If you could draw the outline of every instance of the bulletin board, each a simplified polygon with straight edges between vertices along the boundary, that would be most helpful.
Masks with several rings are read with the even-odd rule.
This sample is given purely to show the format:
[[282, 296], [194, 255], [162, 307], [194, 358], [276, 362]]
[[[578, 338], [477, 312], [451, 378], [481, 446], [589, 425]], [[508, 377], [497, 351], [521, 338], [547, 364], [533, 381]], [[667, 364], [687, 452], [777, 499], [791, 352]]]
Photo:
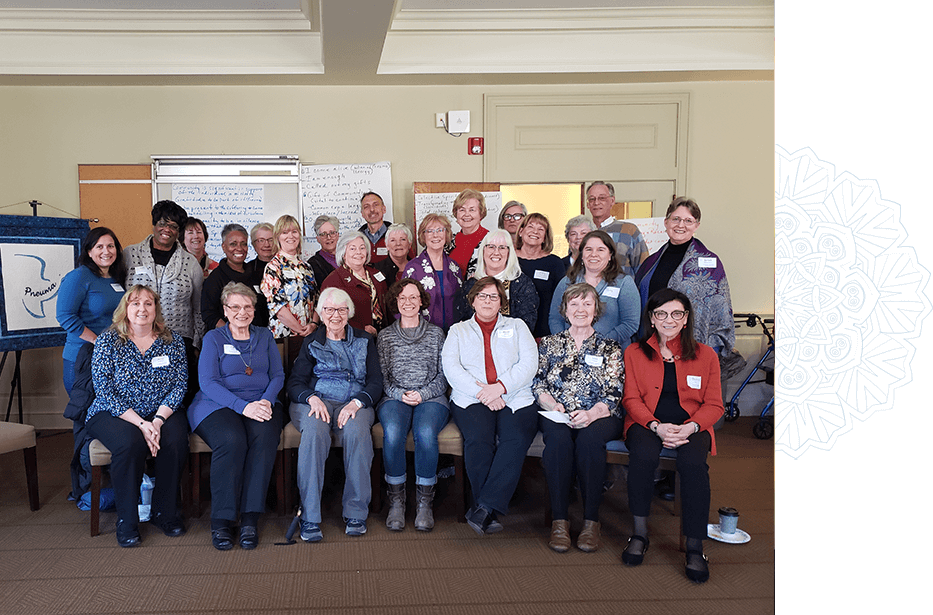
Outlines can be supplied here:
[[492, 230], [498, 228], [498, 217], [502, 207], [502, 197], [500, 191], [500, 184], [496, 182], [475, 183], [459, 182], [417, 182], [413, 183], [414, 203], [413, 219], [415, 224], [415, 235], [423, 217], [430, 213], [444, 214], [450, 221], [454, 235], [461, 229], [452, 215], [452, 205], [457, 195], [465, 189], [473, 189], [483, 193], [488, 213], [480, 224], [488, 230]]

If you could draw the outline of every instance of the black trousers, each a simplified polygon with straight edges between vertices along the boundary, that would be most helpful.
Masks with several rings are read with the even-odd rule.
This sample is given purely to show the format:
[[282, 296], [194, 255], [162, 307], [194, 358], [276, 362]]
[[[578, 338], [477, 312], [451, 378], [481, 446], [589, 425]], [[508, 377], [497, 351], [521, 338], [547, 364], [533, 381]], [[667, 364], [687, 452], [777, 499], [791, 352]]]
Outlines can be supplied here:
[[542, 461], [550, 495], [550, 502], [553, 520], [569, 519], [568, 509], [574, 469], [578, 477], [584, 504], [584, 520], [599, 521], [598, 511], [602, 500], [606, 471], [606, 443], [621, 437], [624, 421], [614, 416], [598, 419], [583, 429], [576, 429], [540, 416], [539, 428], [543, 433], [545, 445]]
[[201, 421], [195, 431], [212, 449], [211, 468], [211, 519], [237, 522], [239, 513], [264, 513], [267, 493], [286, 413], [280, 404], [274, 404], [272, 417], [269, 421], [259, 422], [242, 415], [229, 408], [223, 408], [213, 412]]
[[[689, 437], [687, 443], [677, 448], [676, 465], [680, 476], [683, 531], [687, 538], [706, 539], [710, 504], [710, 487], [707, 457], [711, 444], [711, 437], [708, 432], [702, 431]], [[636, 423], [629, 428], [625, 441], [630, 453], [628, 483], [629, 508], [634, 516], [649, 516], [654, 490], [654, 478], [662, 448], [662, 442], [658, 435]]]
[[[137, 426], [107, 412], [101, 412], [94, 415], [86, 424], [91, 436], [101, 441], [111, 452], [110, 472], [118, 518], [131, 524], [138, 524], [138, 506], [141, 482], [146, 466], [149, 450], [142, 433]], [[160, 449], [154, 459], [155, 471], [155, 483], [151, 503], [152, 516], [161, 515], [164, 520], [173, 521], [179, 516], [178, 500], [180, 480], [188, 455], [188, 422], [184, 411], [175, 411], [161, 427]]]

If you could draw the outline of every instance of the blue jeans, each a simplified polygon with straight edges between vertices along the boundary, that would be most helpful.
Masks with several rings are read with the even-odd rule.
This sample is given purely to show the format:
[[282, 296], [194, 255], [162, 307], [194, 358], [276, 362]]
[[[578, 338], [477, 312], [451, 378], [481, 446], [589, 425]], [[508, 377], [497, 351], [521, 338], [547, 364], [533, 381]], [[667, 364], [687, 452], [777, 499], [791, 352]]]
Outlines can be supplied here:
[[439, 452], [437, 435], [446, 426], [449, 416], [448, 408], [438, 402], [423, 402], [413, 407], [395, 399], [385, 399], [378, 408], [378, 416], [384, 432], [383, 456], [386, 473], [385, 478], [389, 485], [404, 484], [407, 478], [405, 453], [408, 432], [412, 431], [415, 447], [415, 463], [416, 485], [435, 485]]

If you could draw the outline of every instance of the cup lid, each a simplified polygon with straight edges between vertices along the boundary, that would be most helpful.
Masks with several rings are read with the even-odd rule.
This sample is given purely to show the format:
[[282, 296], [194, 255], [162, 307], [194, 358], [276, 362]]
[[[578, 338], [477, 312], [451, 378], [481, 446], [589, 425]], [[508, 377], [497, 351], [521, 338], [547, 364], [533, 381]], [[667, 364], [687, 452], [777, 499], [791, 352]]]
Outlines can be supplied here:
[[720, 515], [727, 516], [739, 516], [737, 509], [730, 507], [721, 507], [718, 511]]

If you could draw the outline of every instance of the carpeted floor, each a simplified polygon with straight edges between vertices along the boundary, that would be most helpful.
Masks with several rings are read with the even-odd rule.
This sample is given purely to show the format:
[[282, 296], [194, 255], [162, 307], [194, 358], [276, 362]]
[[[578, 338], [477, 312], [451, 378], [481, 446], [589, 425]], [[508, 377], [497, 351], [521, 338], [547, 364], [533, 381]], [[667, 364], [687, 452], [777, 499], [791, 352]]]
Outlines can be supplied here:
[[[753, 438], [753, 419], [742, 418], [717, 432], [719, 455], [710, 459], [712, 483], [711, 522], [719, 521], [715, 511], [722, 505], [740, 510], [739, 526], [753, 537], [743, 546], [706, 541], [712, 579], [700, 587], [686, 580], [678, 541], [679, 522], [669, 503], [656, 498], [651, 519], [651, 547], [641, 568], [626, 568], [619, 559], [631, 527], [622, 475], [608, 494], [601, 509], [603, 546], [597, 553], [554, 553], [547, 548], [548, 529], [543, 526], [544, 477], [536, 459], [527, 464], [502, 533], [482, 538], [454, 518], [453, 496], [442, 487], [436, 510], [437, 525], [432, 533], [415, 532], [409, 515], [405, 532], [391, 533], [384, 527], [384, 511], [371, 515], [366, 536], [346, 538], [340, 518], [339, 487], [325, 492], [324, 542], [315, 544], [273, 545], [282, 540], [290, 518], [267, 514], [260, 522], [261, 544], [255, 551], [217, 552], [210, 545], [209, 508], [200, 519], [189, 519], [187, 535], [172, 539], [142, 524], [143, 545], [135, 549], [119, 549], [114, 536], [115, 513], [102, 513], [102, 534], [91, 539], [87, 515], [65, 499], [70, 487], [67, 465], [71, 449], [71, 433], [41, 433], [38, 445], [41, 510], [29, 512], [21, 453], [0, 455], [0, 613], [22, 615], [139, 613], [182, 614], [226, 613], [523, 614], [753, 614], [774, 612], [774, 441]], [[578, 501], [571, 508], [573, 537], [580, 530], [582, 515]]]

